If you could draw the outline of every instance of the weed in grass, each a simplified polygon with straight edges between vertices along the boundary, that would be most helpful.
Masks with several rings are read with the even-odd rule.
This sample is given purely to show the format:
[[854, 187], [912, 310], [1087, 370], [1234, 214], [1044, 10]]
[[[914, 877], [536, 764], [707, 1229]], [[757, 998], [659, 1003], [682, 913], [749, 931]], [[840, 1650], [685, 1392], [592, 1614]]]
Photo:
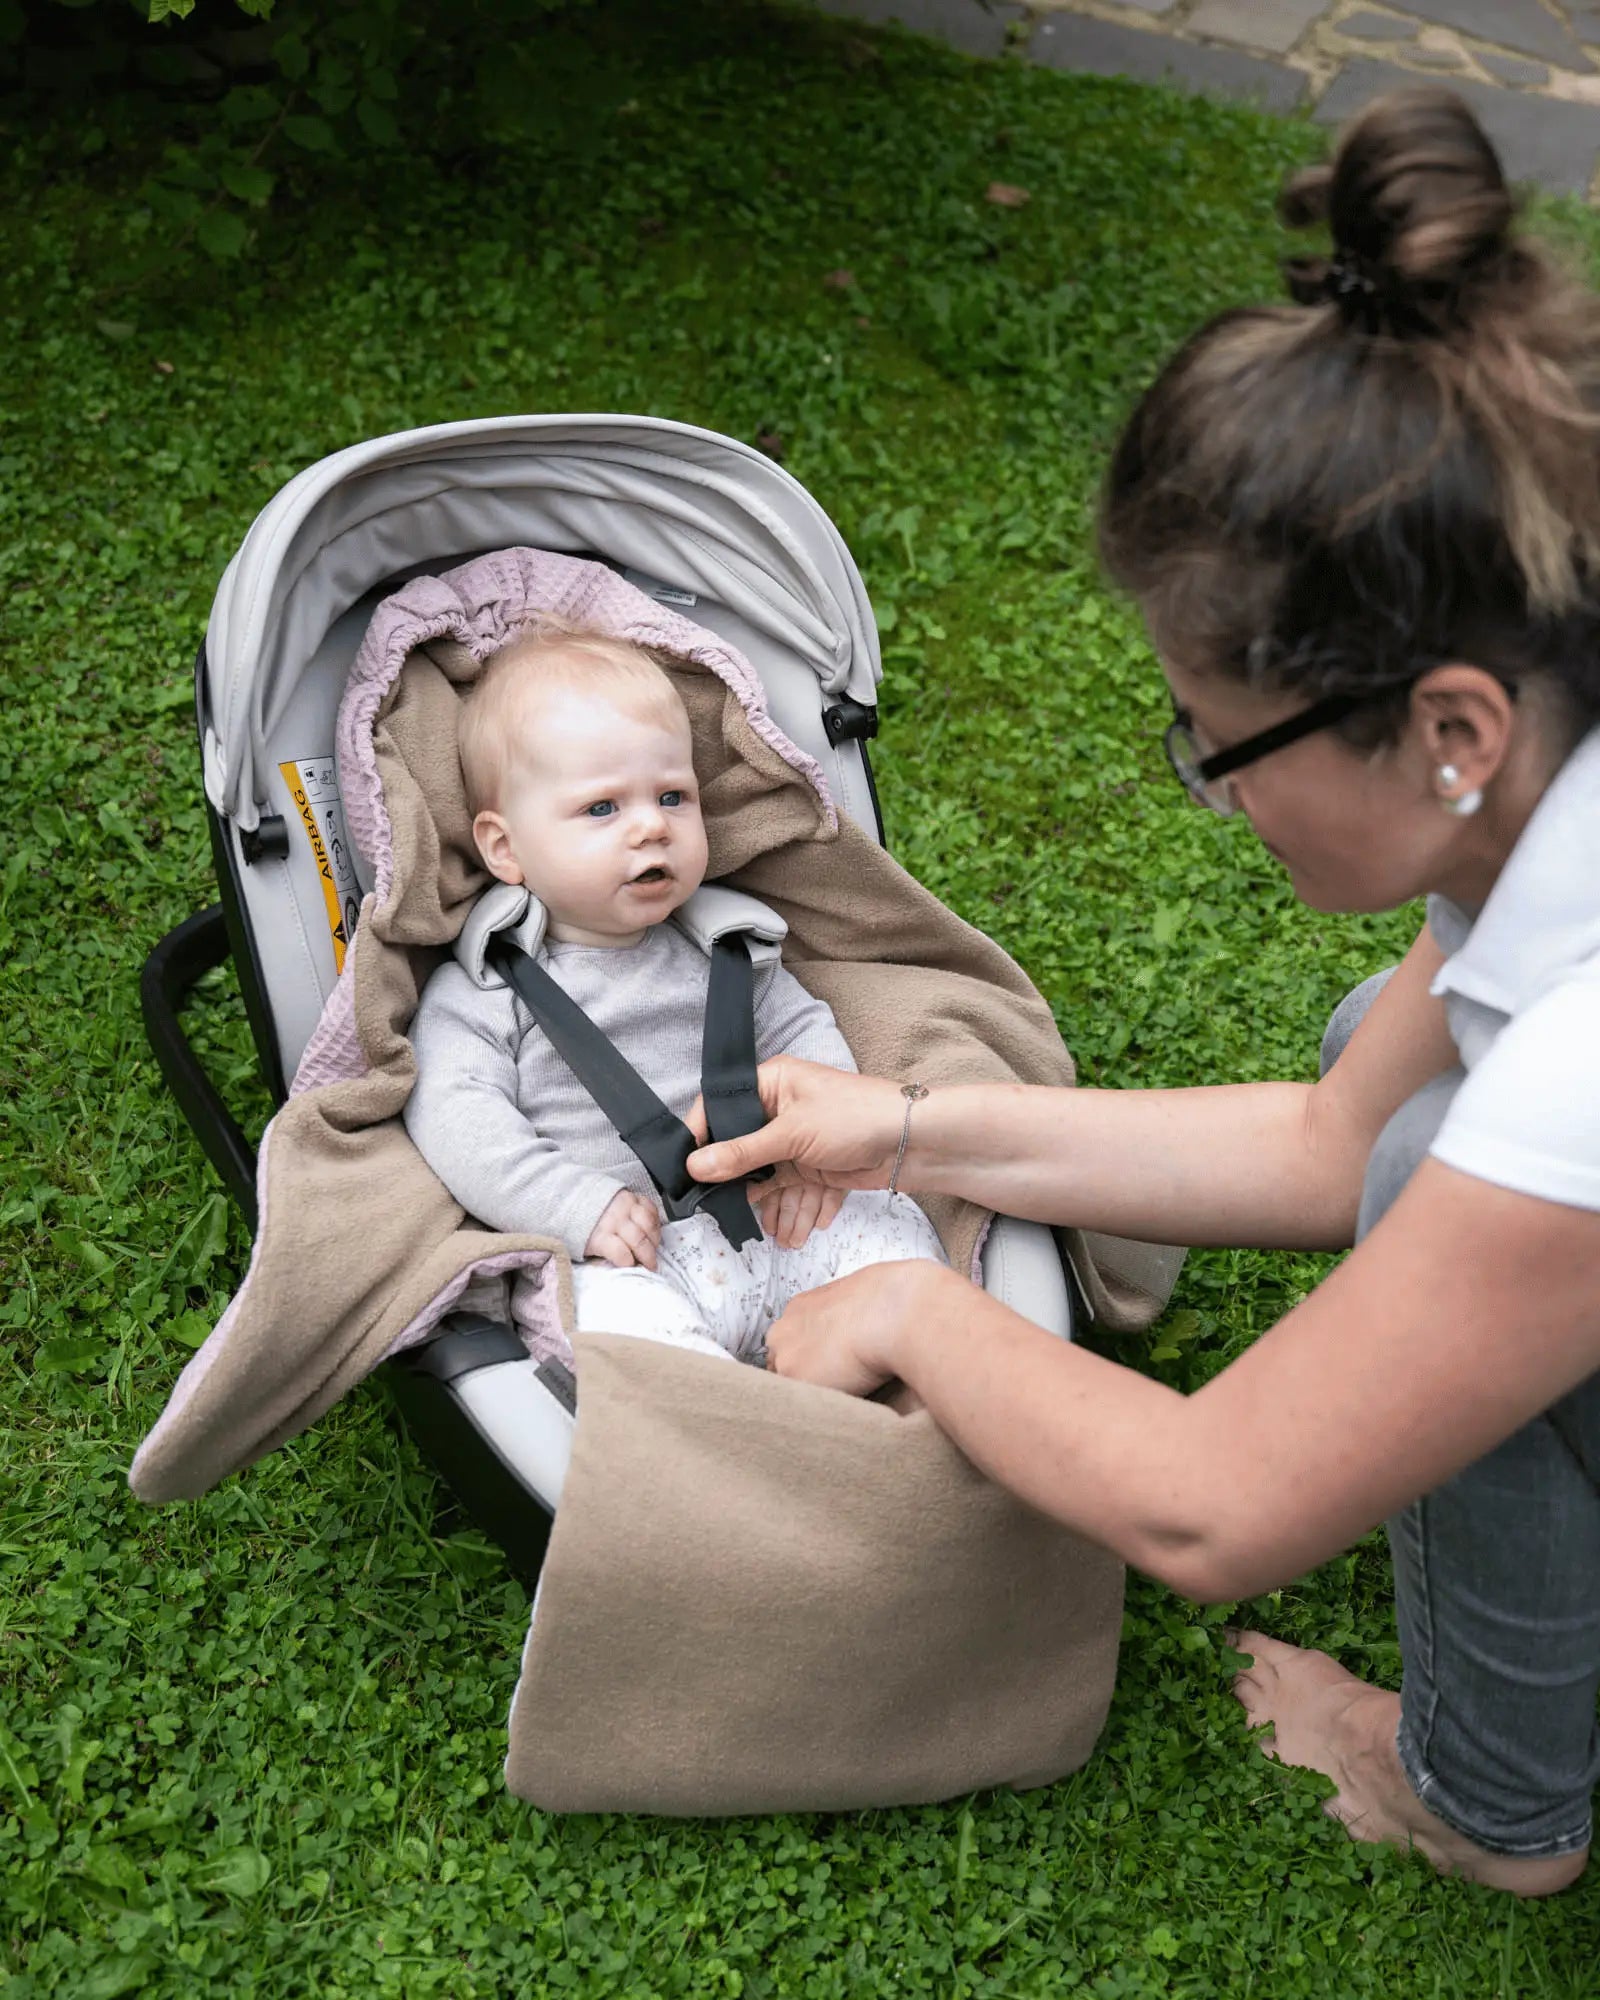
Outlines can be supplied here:
[[[501, 410], [647, 409], [764, 442], [821, 498], [861, 561], [886, 637], [879, 778], [892, 844], [915, 873], [1029, 967], [1091, 1080], [1112, 1085], [1310, 1074], [1324, 1017], [1347, 986], [1403, 949], [1413, 918], [1334, 919], [1301, 910], [1247, 830], [1191, 810], [1161, 759], [1162, 688], [1140, 632], [1097, 582], [1087, 539], [1094, 487], [1119, 413], [1170, 347], [1210, 310], [1275, 289], [1274, 187], [1321, 143], [1308, 129], [1116, 83], [989, 65], [776, 9], [613, 0], [507, 50], [525, 116], [466, 170], [417, 150], [402, 170], [330, 168], [273, 216], [241, 269], [107, 302], [90, 265], [102, 201], [141, 164], [11, 107], [0, 291], [8, 368], [0, 419], [0, 640], [5, 652], [0, 923], [5, 1491], [0, 1529], [0, 1996], [401, 1996], [1064, 1996], [1563, 1996], [1591, 1990], [1600, 1890], [1524, 1912], [1343, 1841], [1322, 1819], [1317, 1781], [1276, 1775], [1249, 1749], [1228, 1696], [1221, 1617], [1132, 1580], [1121, 1681], [1102, 1748], [1085, 1772], [1044, 1792], [904, 1811], [704, 1824], [541, 1816], [504, 1796], [497, 1769], [528, 1604], [395, 1434], [376, 1387], [353, 1396], [312, 1433], [196, 1504], [148, 1514], [125, 1491], [129, 1456], [249, 1252], [144, 1048], [135, 995], [140, 959], [162, 931], [213, 897], [193, 737], [190, 666], [215, 582], [257, 509], [304, 464], [367, 434]], [[1118, 1353], [1193, 1388], [1318, 1281], [1320, 1258], [1198, 1254], [1163, 1325]], [[1367, 1544], [1251, 1611], [1392, 1683], [1397, 1666], [1382, 1547]], [[191, 1012], [195, 1036], [249, 1130], [267, 1117], [235, 986], [220, 973]], [[1021, 208], [984, 201], [993, 181], [1029, 190]], [[1591, 255], [1594, 224], [1571, 210], [1562, 226]]]

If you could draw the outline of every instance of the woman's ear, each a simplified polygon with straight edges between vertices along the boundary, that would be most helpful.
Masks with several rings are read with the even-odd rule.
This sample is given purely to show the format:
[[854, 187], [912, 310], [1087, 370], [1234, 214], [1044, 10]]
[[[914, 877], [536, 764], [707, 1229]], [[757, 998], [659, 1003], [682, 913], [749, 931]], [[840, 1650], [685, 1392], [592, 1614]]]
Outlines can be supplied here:
[[1505, 685], [1481, 667], [1454, 662], [1431, 670], [1415, 684], [1411, 698], [1411, 721], [1430, 772], [1430, 787], [1448, 798], [1483, 792], [1507, 760], [1516, 724], [1516, 706]]
[[476, 815], [472, 827], [473, 838], [485, 866], [500, 880], [515, 885], [521, 885], [525, 879], [524, 873], [514, 854], [510, 833], [502, 816], [493, 810], [484, 810]]

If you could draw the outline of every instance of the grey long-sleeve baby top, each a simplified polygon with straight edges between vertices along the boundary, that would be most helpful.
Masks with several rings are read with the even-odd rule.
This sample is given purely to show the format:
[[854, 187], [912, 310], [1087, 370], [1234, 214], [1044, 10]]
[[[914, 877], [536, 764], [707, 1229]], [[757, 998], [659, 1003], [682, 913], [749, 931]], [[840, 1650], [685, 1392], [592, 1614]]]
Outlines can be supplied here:
[[[432, 1170], [469, 1213], [495, 1230], [555, 1236], [578, 1259], [604, 1209], [624, 1187], [654, 1200], [648, 1175], [509, 987], [482, 969], [484, 925], [475, 949], [440, 967], [428, 980], [410, 1030], [418, 1076], [403, 1117], [408, 1132]], [[683, 1118], [698, 1094], [710, 959], [702, 945], [673, 919], [652, 927], [631, 947], [592, 947], [539, 939], [535, 956], [674, 1112]], [[755, 977], [755, 1028], [758, 1060], [786, 1052], [848, 1071], [856, 1065], [828, 1007], [807, 993], [773, 952], [758, 955]], [[758, 904], [739, 898], [768, 919], [780, 937], [784, 926]], [[524, 942], [527, 926], [493, 925]], [[503, 899], [507, 891], [493, 888], [483, 900]]]

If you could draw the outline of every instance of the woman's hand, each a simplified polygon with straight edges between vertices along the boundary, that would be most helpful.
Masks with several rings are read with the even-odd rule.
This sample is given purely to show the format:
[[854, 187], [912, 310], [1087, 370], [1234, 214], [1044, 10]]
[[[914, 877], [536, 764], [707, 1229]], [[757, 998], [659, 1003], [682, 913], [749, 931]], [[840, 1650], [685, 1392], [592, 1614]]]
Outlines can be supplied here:
[[956, 1287], [975, 1297], [971, 1283], [929, 1258], [875, 1264], [811, 1291], [799, 1293], [774, 1324], [767, 1337], [767, 1367], [777, 1374], [865, 1397], [901, 1373], [906, 1346], [931, 1319], [956, 1303]]
[[[758, 1087], [770, 1120], [763, 1128], [740, 1139], [703, 1147], [688, 1158], [689, 1171], [699, 1181], [731, 1181], [768, 1165], [778, 1169], [773, 1179], [751, 1194], [764, 1202], [775, 1186], [799, 1182], [846, 1190], [886, 1188], [899, 1146], [907, 1104], [897, 1084], [781, 1055], [759, 1066]], [[698, 1139], [708, 1136], [702, 1106], [698, 1100], [686, 1120]]]

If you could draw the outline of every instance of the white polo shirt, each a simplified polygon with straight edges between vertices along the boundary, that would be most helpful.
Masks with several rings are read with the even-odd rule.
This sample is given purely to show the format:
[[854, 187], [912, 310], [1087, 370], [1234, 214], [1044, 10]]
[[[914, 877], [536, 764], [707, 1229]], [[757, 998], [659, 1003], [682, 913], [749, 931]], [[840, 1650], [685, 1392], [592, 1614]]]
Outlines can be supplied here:
[[1453, 1168], [1501, 1186], [1568, 1206], [1600, 1211], [1600, 727], [1581, 740], [1548, 787], [1475, 920], [1442, 896], [1428, 899], [1428, 925], [1447, 957], [1430, 989], [1444, 999], [1448, 1024], [1466, 1074], [1430, 1151]]

